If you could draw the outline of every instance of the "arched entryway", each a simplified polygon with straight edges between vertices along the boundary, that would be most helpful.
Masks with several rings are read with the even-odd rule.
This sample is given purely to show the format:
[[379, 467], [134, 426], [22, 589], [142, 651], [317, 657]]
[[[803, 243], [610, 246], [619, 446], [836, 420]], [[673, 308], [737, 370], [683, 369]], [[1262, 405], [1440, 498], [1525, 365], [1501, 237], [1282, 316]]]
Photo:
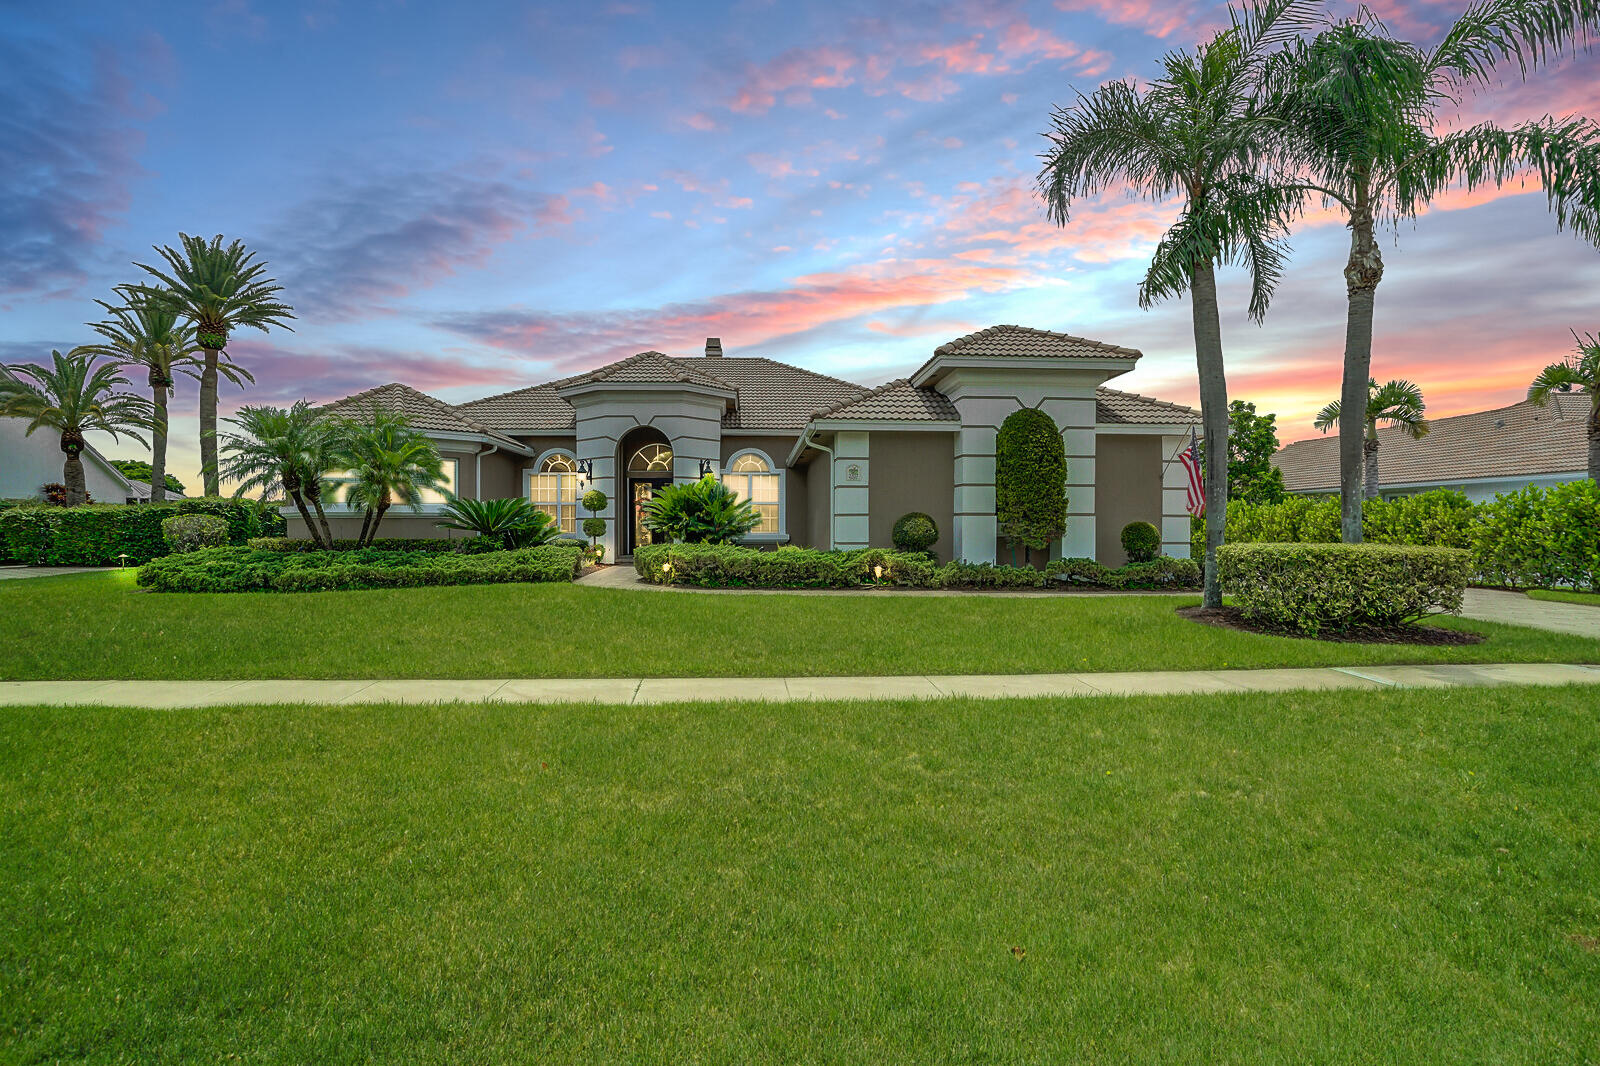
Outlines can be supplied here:
[[673, 457], [671, 443], [661, 431], [649, 426], [639, 426], [627, 433], [621, 438], [616, 467], [621, 473], [624, 505], [619, 511], [626, 516], [620, 530], [620, 554], [631, 555], [637, 546], [650, 543], [650, 534], [642, 524], [642, 508], [659, 487], [672, 483]]

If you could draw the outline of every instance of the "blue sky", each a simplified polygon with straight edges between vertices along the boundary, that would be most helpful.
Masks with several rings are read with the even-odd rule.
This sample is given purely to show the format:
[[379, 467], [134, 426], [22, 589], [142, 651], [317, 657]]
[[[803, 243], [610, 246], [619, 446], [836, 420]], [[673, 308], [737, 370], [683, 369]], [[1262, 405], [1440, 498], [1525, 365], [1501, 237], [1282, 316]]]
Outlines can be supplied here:
[[[329, 399], [395, 379], [457, 401], [547, 379], [649, 348], [687, 355], [718, 334], [731, 354], [765, 354], [869, 384], [906, 373], [943, 340], [1000, 321], [1060, 329], [1142, 348], [1148, 358], [1118, 385], [1183, 401], [1196, 395], [1186, 303], [1139, 311], [1134, 288], [1171, 206], [1112, 198], [1086, 205], [1069, 228], [1049, 226], [1031, 190], [1050, 109], [1109, 78], [1151, 76], [1162, 51], [1190, 44], [1226, 20], [1224, 6], [1120, 0], [927, 4], [419, 4], [227, 0], [222, 3], [5, 5], [0, 60], [0, 360], [33, 362], [86, 339], [95, 304], [180, 231], [241, 238], [263, 255], [299, 314], [294, 333], [240, 334], [232, 351], [260, 380], [223, 403]], [[1569, 329], [1600, 329], [1600, 254], [1555, 229], [1538, 191], [1519, 188], [1452, 198], [1387, 240], [1388, 274], [1379, 295], [1377, 373], [1418, 379], [1439, 414], [1515, 401], [1536, 369], [1570, 347]], [[1280, 413], [1286, 440], [1310, 434], [1309, 415], [1337, 391], [1343, 324], [1343, 226], [1314, 218], [1296, 233], [1294, 263], [1264, 328], [1245, 323], [1240, 278], [1225, 280], [1231, 392]], [[1594, 55], [1582, 56], [1463, 104], [1461, 120], [1600, 112]], [[1431, 39], [1462, 4], [1379, 5], [1395, 32]], [[175, 398], [174, 471], [196, 482], [192, 385]]]

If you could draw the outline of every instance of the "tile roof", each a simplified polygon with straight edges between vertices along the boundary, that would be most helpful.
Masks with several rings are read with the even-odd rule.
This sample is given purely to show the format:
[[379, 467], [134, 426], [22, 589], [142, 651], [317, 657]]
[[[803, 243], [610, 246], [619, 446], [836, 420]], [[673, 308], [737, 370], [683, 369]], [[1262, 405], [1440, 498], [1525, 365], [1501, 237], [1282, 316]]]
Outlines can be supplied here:
[[1164, 425], [1169, 424], [1200, 424], [1200, 413], [1192, 407], [1102, 387], [1096, 390], [1096, 424]]
[[730, 383], [693, 365], [701, 359], [674, 358], [655, 351], [646, 351], [567, 380], [564, 387], [595, 382], [634, 383], [688, 383], [708, 387], [726, 389], [734, 388]]
[[959, 415], [953, 403], [944, 395], [934, 390], [912, 386], [907, 379], [897, 379], [817, 413], [818, 418], [838, 419], [887, 420], [922, 422], [931, 421], [959, 421]]
[[[1549, 474], [1580, 472], [1586, 470], [1586, 423], [1591, 401], [1587, 393], [1555, 394], [1545, 408], [1526, 401], [1498, 409], [1430, 420], [1430, 434], [1415, 441], [1398, 429], [1380, 428], [1380, 471], [1383, 484], [1391, 486], [1485, 478], [1515, 478]], [[1285, 487], [1293, 492], [1330, 492], [1338, 490], [1338, 439], [1336, 433], [1287, 444], [1272, 460], [1283, 471]]]
[[492, 427], [460, 409], [400, 383], [389, 383], [326, 404], [321, 408], [323, 412], [357, 417], [374, 406], [406, 414], [417, 429], [478, 435], [521, 449], [521, 445]]
[[564, 379], [486, 397], [458, 405], [458, 409], [464, 414], [509, 431], [560, 431], [575, 429], [575, 413], [570, 403], [559, 397], [556, 390], [574, 379]]
[[1137, 350], [1068, 334], [1012, 325], [996, 325], [950, 341], [937, 347], [934, 356], [958, 355], [965, 357], [996, 358], [1115, 358], [1138, 359], [1143, 355]]
[[676, 361], [698, 365], [737, 389], [735, 407], [724, 416], [725, 428], [801, 430], [817, 411], [860, 396], [867, 391], [863, 386], [763, 357], [724, 356], [707, 359], [703, 357], [681, 357]]

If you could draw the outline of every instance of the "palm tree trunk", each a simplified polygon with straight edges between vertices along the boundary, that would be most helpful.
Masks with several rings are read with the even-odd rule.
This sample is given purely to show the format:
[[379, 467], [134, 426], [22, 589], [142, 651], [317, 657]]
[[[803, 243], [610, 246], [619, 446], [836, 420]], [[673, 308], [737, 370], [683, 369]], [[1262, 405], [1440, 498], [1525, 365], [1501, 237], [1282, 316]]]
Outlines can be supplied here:
[[1215, 462], [1204, 483], [1206, 542], [1205, 550], [1203, 606], [1221, 607], [1222, 594], [1217, 565], [1217, 551], [1224, 539], [1228, 493], [1227, 468], [1229, 417], [1219, 313], [1213, 263], [1206, 262], [1193, 268], [1191, 282], [1192, 315], [1206, 457], [1222, 457], [1222, 462]]
[[156, 380], [152, 385], [154, 412], [154, 423], [152, 427], [151, 473], [150, 484], [150, 503], [155, 504], [163, 503], [165, 498], [165, 475], [168, 421], [168, 409], [167, 386], [165, 380]]
[[1589, 479], [1600, 486], [1600, 393], [1596, 393], [1591, 416], [1587, 429], [1587, 467]]
[[313, 492], [309, 494], [317, 515], [326, 549], [332, 550], [334, 542], [322, 502], [320, 482], [318, 488]]
[[379, 526], [385, 513], [390, 507], [388, 495], [386, 491], [380, 498], [377, 506], [373, 513], [373, 520], [370, 530], [367, 534], [364, 546], [369, 546], [375, 541]]
[[313, 523], [311, 515], [306, 505], [303, 495], [298, 491], [287, 492], [306, 526], [310, 539], [320, 548], [326, 547]]
[[203, 368], [200, 380], [199, 396], [200, 446], [204, 495], [211, 497], [219, 495], [219, 478], [217, 468], [217, 419], [219, 350], [205, 347]]
[[[1340, 410], [1348, 415], [1366, 410], [1369, 396], [1375, 292], [1384, 270], [1375, 235], [1375, 225], [1365, 185], [1361, 185], [1350, 217], [1351, 247], [1345, 270], [1347, 289], [1347, 323]], [[1361, 543], [1365, 446], [1363, 418], [1343, 417], [1339, 424], [1341, 532], [1344, 543]]]
[[367, 535], [373, 521], [373, 509], [369, 507], [364, 510], [363, 523], [357, 538], [357, 547], [366, 547]]
[[1364, 499], [1371, 500], [1379, 498], [1380, 492], [1379, 453], [1379, 442], [1375, 435], [1369, 435], [1364, 442]]
[[74, 444], [64, 433], [61, 447], [66, 456], [63, 469], [63, 483], [66, 491], [65, 506], [76, 507], [85, 504], [87, 492], [84, 469], [80, 456], [81, 442]]

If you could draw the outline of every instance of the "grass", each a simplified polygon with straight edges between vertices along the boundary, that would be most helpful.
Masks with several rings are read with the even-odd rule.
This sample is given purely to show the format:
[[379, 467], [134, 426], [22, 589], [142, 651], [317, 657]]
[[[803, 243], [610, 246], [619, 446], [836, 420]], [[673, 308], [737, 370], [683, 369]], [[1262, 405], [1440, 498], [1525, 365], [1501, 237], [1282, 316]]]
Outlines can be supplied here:
[[0, 1061], [125, 1062], [1125, 1063], [1516, 1063], [1592, 1061], [1600, 1052], [1600, 702], [1587, 690], [1497, 689], [1044, 701], [619, 708], [508, 706], [286, 708], [179, 711], [7, 709], [0, 741]]
[[1572, 603], [1593, 606], [1600, 606], [1600, 593], [1592, 592], [1583, 592], [1568, 590], [1530, 590], [1526, 593], [1530, 598], [1550, 601]]
[[0, 679], [69, 679], [746, 676], [992, 673], [1505, 661], [1600, 662], [1600, 640], [1455, 619], [1443, 624], [1488, 634], [1487, 642], [1467, 648], [1335, 644], [1245, 633], [1198, 625], [1175, 616], [1175, 608], [1199, 598], [1146, 597], [971, 597], [740, 595], [605, 590], [565, 585], [515, 585], [296, 594], [153, 594], [135, 589], [129, 570], [0, 582]]

